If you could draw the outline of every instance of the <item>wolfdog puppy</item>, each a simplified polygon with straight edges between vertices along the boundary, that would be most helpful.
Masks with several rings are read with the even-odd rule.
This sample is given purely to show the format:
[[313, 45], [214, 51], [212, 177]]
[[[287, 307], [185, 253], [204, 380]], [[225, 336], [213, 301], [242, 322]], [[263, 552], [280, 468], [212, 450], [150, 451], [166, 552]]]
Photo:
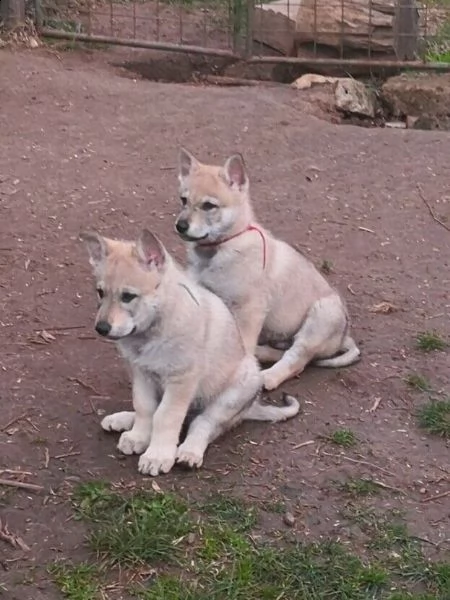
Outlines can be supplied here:
[[182, 208], [176, 222], [176, 231], [187, 243], [190, 272], [197, 281], [221, 297], [235, 316], [247, 351], [255, 355], [263, 363], [276, 363], [263, 371], [264, 387], [268, 390], [273, 390], [286, 380], [302, 372], [310, 361], [321, 367], [344, 367], [359, 360], [360, 351], [349, 333], [349, 317], [343, 300], [309, 260], [286, 243], [277, 239], [255, 220], [249, 192], [249, 180], [242, 157], [238, 155], [231, 156], [222, 167], [203, 164], [183, 148], [180, 153], [179, 179]]
[[[82, 233], [80, 237], [86, 242], [96, 280], [99, 305], [94, 328], [101, 335], [117, 342], [120, 351], [129, 365], [132, 377], [132, 394], [134, 411], [111, 414], [102, 420], [104, 430], [123, 432], [117, 447], [125, 454], [140, 454], [139, 472], [153, 476], [169, 472], [176, 461], [192, 467], [201, 467], [208, 444], [226, 430], [245, 420], [281, 421], [295, 416], [299, 410], [298, 400], [287, 395], [283, 406], [260, 405], [257, 395], [262, 386], [261, 372], [254, 355], [246, 353], [234, 318], [220, 298], [192, 281], [171, 257], [157, 238], [149, 230], [144, 230], [136, 242], [111, 240], [96, 233]], [[189, 426], [184, 442], [179, 446], [180, 431], [188, 413], [193, 407], [199, 411]]]

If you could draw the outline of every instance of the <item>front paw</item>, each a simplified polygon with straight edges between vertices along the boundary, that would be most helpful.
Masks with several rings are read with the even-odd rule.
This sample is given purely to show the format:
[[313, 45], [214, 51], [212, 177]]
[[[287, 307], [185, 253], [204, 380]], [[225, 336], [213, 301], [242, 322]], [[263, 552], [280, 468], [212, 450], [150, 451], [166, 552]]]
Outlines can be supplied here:
[[127, 431], [121, 435], [117, 446], [118, 450], [124, 454], [128, 455], [137, 454], [141, 454], [148, 448], [150, 441], [150, 435], [144, 434], [139, 432]]
[[281, 384], [282, 380], [273, 372], [272, 368], [262, 371], [263, 380], [264, 384], [264, 389], [268, 391], [274, 390]]
[[191, 468], [199, 468], [203, 465], [204, 454], [201, 450], [191, 446], [190, 447], [183, 443], [178, 448], [176, 458], [177, 462], [186, 465]]
[[176, 446], [166, 446], [152, 447], [150, 446], [144, 454], [139, 459], [138, 469], [141, 474], [147, 475], [156, 476], [160, 473], [168, 473], [172, 468], [175, 462], [177, 449]]
[[106, 431], [116, 431], [114, 432], [130, 431], [134, 425], [135, 417], [135, 412], [129, 411], [122, 411], [105, 416], [101, 422], [101, 427]]

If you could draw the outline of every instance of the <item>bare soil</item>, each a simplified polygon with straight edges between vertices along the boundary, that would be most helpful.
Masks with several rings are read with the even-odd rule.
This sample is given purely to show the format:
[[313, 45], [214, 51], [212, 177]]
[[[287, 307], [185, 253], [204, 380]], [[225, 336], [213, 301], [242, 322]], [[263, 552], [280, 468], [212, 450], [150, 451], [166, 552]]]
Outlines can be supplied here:
[[[345, 501], [334, 483], [350, 477], [370, 477], [405, 494], [388, 489], [371, 501], [380, 509], [399, 508], [406, 513], [413, 533], [436, 544], [448, 538], [449, 496], [423, 502], [449, 489], [449, 442], [427, 436], [417, 428], [413, 412], [426, 398], [408, 387], [403, 379], [412, 372], [426, 376], [437, 390], [449, 390], [448, 351], [423, 354], [415, 348], [414, 335], [428, 329], [450, 338], [449, 282], [450, 233], [431, 217], [417, 186], [441, 221], [450, 220], [449, 158], [450, 138], [446, 133], [339, 127], [319, 118], [321, 108], [302, 99], [295, 90], [280, 88], [222, 88], [135, 81], [108, 66], [110, 55], [1, 50], [0, 55], [1, 85], [0, 207], [1, 367], [0, 470], [22, 471], [26, 474], [2, 472], [0, 476], [43, 486], [39, 493], [0, 486], [0, 517], [31, 549], [27, 553], [0, 540], [0, 582], [8, 588], [7, 599], [52, 600], [61, 597], [46, 574], [46, 565], [60, 557], [84, 558], [84, 526], [72, 519], [67, 496], [75, 483], [95, 478], [121, 485], [152, 485], [137, 474], [137, 458], [123, 458], [115, 451], [116, 437], [100, 431], [100, 414], [128, 407], [130, 392], [126, 371], [112, 344], [99, 340], [92, 329], [96, 302], [86, 253], [77, 240], [79, 229], [91, 227], [111, 236], [134, 237], [143, 225], [151, 226], [181, 261], [184, 251], [172, 228], [178, 206], [176, 172], [177, 147], [183, 144], [204, 160], [220, 161], [237, 149], [244, 154], [250, 171], [255, 208], [262, 223], [321, 265], [325, 259], [333, 264], [329, 278], [347, 298], [354, 334], [364, 353], [360, 364], [344, 370], [309, 369], [283, 389], [298, 396], [304, 408], [300, 417], [281, 425], [248, 424], [225, 436], [209, 449], [205, 465], [197, 474], [178, 469], [157, 481], [161, 488], [199, 497], [213, 490], [256, 501], [282, 501], [291, 506], [296, 518], [295, 530], [301, 539], [342, 538], [358, 545], [358, 532], [340, 516]], [[354, 449], [339, 450], [323, 438], [342, 426], [351, 429], [360, 440]], [[370, 310], [385, 300], [397, 308], [386, 314]], [[267, 515], [267, 519], [283, 529], [282, 515]], [[430, 556], [438, 550], [428, 543]]]

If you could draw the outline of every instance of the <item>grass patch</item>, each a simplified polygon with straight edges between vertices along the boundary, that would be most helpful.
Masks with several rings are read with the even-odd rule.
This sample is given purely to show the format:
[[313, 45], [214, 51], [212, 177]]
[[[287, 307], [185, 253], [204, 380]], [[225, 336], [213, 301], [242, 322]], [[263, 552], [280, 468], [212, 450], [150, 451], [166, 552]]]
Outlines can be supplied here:
[[250, 531], [256, 525], [257, 519], [255, 507], [247, 506], [241, 501], [234, 498], [215, 495], [210, 497], [207, 501], [199, 505], [200, 510], [219, 522], [226, 522], [233, 527], [237, 531], [243, 532]]
[[325, 274], [329, 274], [331, 273], [333, 269], [333, 262], [326, 259], [324, 259], [321, 264], [320, 266], [320, 270]]
[[[419, 543], [411, 538], [403, 522], [356, 508], [349, 511], [349, 518], [356, 520], [369, 536], [364, 559], [360, 558], [350, 546], [331, 540], [313, 543], [292, 542], [292, 537], [266, 536], [266, 542], [255, 532], [258, 522], [258, 507], [224, 495], [215, 495], [200, 503], [194, 503], [189, 507], [185, 501], [171, 494], [138, 491], [125, 497], [110, 490], [104, 483], [89, 483], [79, 487], [73, 497], [77, 517], [85, 520], [90, 531], [89, 544], [103, 559], [100, 566], [84, 564], [76, 566], [56, 564], [49, 570], [64, 595], [71, 600], [100, 600], [106, 579], [106, 570], [112, 565], [122, 568], [142, 565], [145, 573], [151, 568], [154, 576], [124, 591], [141, 600], [395, 600], [423, 600], [430, 594], [434, 600], [448, 600], [449, 565], [442, 563], [429, 563], [423, 558]], [[368, 481], [355, 479], [349, 489], [355, 489], [363, 495], [373, 490]]]
[[95, 565], [84, 563], [75, 566], [61, 563], [56, 563], [49, 568], [49, 572], [65, 597], [69, 600], [93, 600], [98, 594], [100, 587], [98, 581], [99, 572]]
[[90, 521], [92, 526], [88, 538], [89, 546], [111, 566], [118, 564], [128, 567], [141, 563], [163, 562], [169, 564], [179, 564], [181, 559], [181, 547], [175, 542], [191, 532], [194, 526], [188, 514], [187, 505], [180, 499], [170, 494], [152, 494], [144, 492], [138, 492], [127, 498], [110, 491], [103, 483], [89, 483], [79, 487], [74, 497], [78, 515]]
[[450, 399], [444, 400], [430, 400], [430, 402], [420, 408], [417, 414], [419, 425], [429, 433], [449, 439], [450, 437]]
[[430, 391], [431, 387], [427, 379], [421, 375], [416, 373], [411, 373], [405, 380], [408, 386], [419, 391], [425, 392], [426, 391]]
[[416, 340], [416, 347], [423, 352], [427, 353], [435, 351], [440, 351], [446, 349], [448, 344], [437, 332], [433, 331], [427, 331], [421, 333], [417, 335]]
[[353, 497], [359, 497], [372, 496], [377, 494], [380, 492], [380, 488], [377, 484], [370, 480], [361, 478], [349, 478], [346, 482], [339, 484], [339, 488], [344, 492], [349, 495]]
[[349, 448], [355, 446], [357, 443], [357, 439], [355, 434], [349, 429], [342, 428], [344, 429], [338, 429], [333, 432], [327, 439], [332, 443], [338, 446], [345, 448]]

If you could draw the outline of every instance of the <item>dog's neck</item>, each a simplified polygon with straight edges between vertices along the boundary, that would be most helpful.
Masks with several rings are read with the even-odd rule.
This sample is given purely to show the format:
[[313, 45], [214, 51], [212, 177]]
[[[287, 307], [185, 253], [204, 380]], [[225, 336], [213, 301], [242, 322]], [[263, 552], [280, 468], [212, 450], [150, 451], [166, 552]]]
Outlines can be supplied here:
[[259, 226], [255, 224], [250, 223], [242, 229], [234, 233], [227, 236], [211, 242], [206, 241], [202, 242], [198, 242], [195, 246], [196, 251], [212, 250], [213, 254], [217, 251], [218, 247], [228, 242], [249, 232], [257, 232], [261, 236], [263, 248], [263, 268], [264, 270], [266, 265], [267, 251], [267, 244], [265, 235], [263, 231]]

